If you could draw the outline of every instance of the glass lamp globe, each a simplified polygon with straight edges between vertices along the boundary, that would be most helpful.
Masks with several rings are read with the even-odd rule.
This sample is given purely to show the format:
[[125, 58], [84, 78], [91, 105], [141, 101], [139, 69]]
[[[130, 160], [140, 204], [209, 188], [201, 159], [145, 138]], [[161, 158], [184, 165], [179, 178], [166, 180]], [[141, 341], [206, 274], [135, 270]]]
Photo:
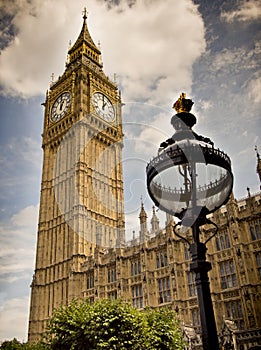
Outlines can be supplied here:
[[157, 156], [152, 159], [147, 165], [146, 171], [147, 175], [147, 186], [149, 194], [152, 199], [157, 206], [164, 211], [182, 220], [183, 225], [190, 226], [200, 216], [204, 217], [208, 214], [213, 212], [226, 203], [232, 190], [233, 184], [233, 177], [231, 169], [231, 162], [228, 156], [220, 150], [215, 148], [213, 143], [210, 139], [196, 134], [192, 129], [193, 126], [196, 122], [196, 117], [189, 112], [194, 102], [185, 98], [185, 94], [181, 94], [180, 99], [173, 105], [178, 113], [172, 117], [171, 123], [175, 129], [175, 133], [172, 137], [161, 144]]

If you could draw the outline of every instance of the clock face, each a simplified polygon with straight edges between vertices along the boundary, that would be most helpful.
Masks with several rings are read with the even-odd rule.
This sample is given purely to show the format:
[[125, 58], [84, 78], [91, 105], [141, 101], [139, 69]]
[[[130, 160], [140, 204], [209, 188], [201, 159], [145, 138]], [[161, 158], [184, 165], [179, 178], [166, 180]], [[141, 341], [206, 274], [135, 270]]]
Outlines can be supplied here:
[[69, 92], [64, 92], [57, 98], [53, 105], [51, 113], [51, 118], [53, 122], [57, 122], [58, 121], [65, 116], [66, 112], [67, 112], [71, 102], [71, 96]]
[[92, 101], [96, 111], [99, 116], [103, 119], [108, 122], [110, 122], [114, 121], [115, 117], [115, 112], [112, 104], [108, 98], [103, 94], [98, 92], [97, 92], [93, 94], [93, 96]]

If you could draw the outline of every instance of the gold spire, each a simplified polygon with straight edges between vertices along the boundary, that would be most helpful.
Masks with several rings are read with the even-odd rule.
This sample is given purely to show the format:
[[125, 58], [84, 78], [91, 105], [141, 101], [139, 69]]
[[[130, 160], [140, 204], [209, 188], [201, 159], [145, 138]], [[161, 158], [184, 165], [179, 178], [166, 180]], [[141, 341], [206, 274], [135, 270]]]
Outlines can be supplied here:
[[83, 11], [83, 13], [82, 11], [84, 21], [86, 21], [88, 12], [87, 11], [85, 6]]
[[144, 208], [143, 200], [141, 196], [141, 208], [140, 212], [139, 217], [142, 222], [146, 221], [147, 217], [147, 214]]
[[191, 109], [194, 103], [191, 99], [186, 99], [186, 93], [181, 92], [179, 99], [174, 103], [173, 108], [175, 109], [177, 113], [186, 112], [190, 112]]
[[92, 39], [87, 26], [87, 20], [86, 22], [88, 12], [87, 11], [85, 7], [82, 13], [83, 15], [83, 25], [80, 33], [76, 41], [72, 47], [70, 48], [68, 52], [69, 56], [69, 63], [70, 63], [75, 60], [79, 57], [83, 55], [89, 58], [89, 59], [93, 61], [101, 67], [100, 61], [100, 57], [101, 53], [99, 49], [95, 44]]

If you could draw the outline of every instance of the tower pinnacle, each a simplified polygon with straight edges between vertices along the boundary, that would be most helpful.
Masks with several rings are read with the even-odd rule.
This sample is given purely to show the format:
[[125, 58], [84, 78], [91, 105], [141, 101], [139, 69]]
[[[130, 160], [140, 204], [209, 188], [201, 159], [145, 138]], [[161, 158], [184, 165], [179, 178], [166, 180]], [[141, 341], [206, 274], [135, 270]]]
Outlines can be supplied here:
[[147, 221], [147, 214], [144, 208], [144, 205], [141, 197], [141, 208], [139, 216], [140, 222], [140, 242], [143, 243], [148, 239], [149, 235], [148, 236]]
[[257, 146], [255, 146], [255, 149], [257, 157], [257, 166], [256, 170], [259, 176], [260, 181], [261, 183], [261, 161], [260, 154], [259, 154]]
[[101, 63], [100, 62], [100, 57], [101, 53], [98, 47], [97, 47], [92, 39], [88, 29], [87, 22], [87, 16], [88, 12], [87, 11], [85, 7], [82, 13], [83, 15], [83, 23], [81, 31], [76, 41], [73, 46], [69, 49], [68, 53], [69, 57], [69, 64], [73, 62], [74, 62], [80, 58], [85, 57], [89, 60], [93, 62], [100, 67], [102, 67]]
[[156, 217], [155, 206], [153, 206], [152, 209], [151, 227], [151, 233], [154, 235], [156, 235], [159, 231], [160, 230], [159, 225], [159, 220], [157, 216]]
[[88, 12], [87, 11], [85, 6], [83, 12], [83, 17], [84, 21], [86, 21]]
[[141, 208], [139, 216], [141, 224], [142, 223], [144, 223], [147, 219], [147, 214], [144, 208], [144, 205], [142, 199], [141, 202]]

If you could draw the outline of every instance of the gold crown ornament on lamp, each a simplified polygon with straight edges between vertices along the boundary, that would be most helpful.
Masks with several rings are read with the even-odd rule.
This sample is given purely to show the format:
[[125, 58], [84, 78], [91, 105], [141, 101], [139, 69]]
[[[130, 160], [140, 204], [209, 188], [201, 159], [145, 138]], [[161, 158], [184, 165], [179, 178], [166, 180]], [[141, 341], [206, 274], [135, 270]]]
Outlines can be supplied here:
[[177, 113], [186, 112], [190, 112], [191, 109], [194, 103], [191, 99], [186, 99], [186, 93], [181, 93], [179, 99], [174, 103], [173, 107], [176, 111]]

